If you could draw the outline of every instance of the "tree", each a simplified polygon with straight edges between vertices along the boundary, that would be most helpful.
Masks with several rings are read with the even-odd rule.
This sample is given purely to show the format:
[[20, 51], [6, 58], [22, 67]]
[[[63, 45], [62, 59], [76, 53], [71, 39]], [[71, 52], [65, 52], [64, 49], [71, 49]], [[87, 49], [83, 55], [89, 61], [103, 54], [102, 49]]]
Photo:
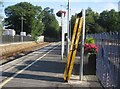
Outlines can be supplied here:
[[[111, 11], [106, 10], [102, 12], [99, 14], [96, 12], [95, 12], [90, 8], [89, 7], [86, 11], [86, 20], [85, 18], [86, 22], [86, 33], [90, 34], [93, 33], [109, 32], [112, 31], [110, 32], [116, 31], [120, 31], [119, 29], [120, 25], [120, 13], [115, 11], [114, 9], [110, 10]], [[71, 28], [72, 26], [72, 30], [75, 22], [76, 16], [72, 16], [71, 20], [72, 24]]]
[[98, 18], [99, 20], [99, 14], [98, 13], [93, 11], [89, 6], [88, 9], [86, 11], [86, 32], [90, 34], [91, 33], [95, 33], [100, 32], [101, 29], [98, 30], [97, 27], [101, 28], [97, 23]]
[[71, 21], [71, 37], [72, 35], [75, 23], [76, 17], [77, 19], [77, 13], [76, 15], [72, 15], [71, 19], [70, 23]]
[[2, 31], [2, 16], [0, 14], [0, 35]]
[[43, 22], [45, 26], [45, 29], [44, 34], [46, 37], [57, 38], [59, 37], [59, 25], [57, 20], [56, 19], [54, 14], [53, 13], [53, 9], [51, 9], [48, 7], [44, 8], [43, 12], [44, 10]]
[[[86, 20], [85, 18], [86, 22], [86, 33], [93, 33], [100, 32], [101, 28], [97, 23], [97, 21], [99, 18], [99, 14], [98, 13], [93, 11], [92, 9], [88, 7], [88, 9], [86, 11]], [[73, 33], [73, 31], [75, 20], [77, 16], [77, 14], [76, 14], [72, 16], [71, 19], [71, 26], [72, 32], [70, 33]], [[97, 28], [98, 26], [99, 30]]]
[[42, 20], [42, 16], [43, 14], [42, 9], [39, 5], [39, 8], [38, 6], [34, 6], [31, 4], [27, 2], [23, 2], [16, 4], [17, 5], [10, 6], [6, 8], [5, 9], [5, 13], [7, 17], [5, 20], [5, 25], [8, 27], [6, 28], [15, 29], [16, 33], [19, 34], [20, 34], [21, 30], [21, 17], [23, 17], [23, 26], [24, 32], [28, 33], [26, 34], [31, 34], [32, 31], [34, 34], [34, 30], [36, 32], [35, 30], [38, 30], [36, 31], [40, 30], [39, 32], [41, 33], [37, 33], [37, 35], [40, 34], [38, 35], [42, 34], [43, 27]]
[[32, 30], [32, 33], [31, 31], [32, 36], [36, 41], [37, 39], [37, 37], [43, 34], [44, 26], [43, 21], [42, 23], [42, 18], [44, 14], [41, 7], [37, 6], [36, 5], [35, 10], [36, 14], [32, 22], [32, 28], [31, 26]]
[[[1, 14], [0, 15], [0, 39], [2, 35], [2, 28], [3, 28], [2, 24], [2, 20], [3, 18]], [[0, 0], [0, 12], [2, 12], [2, 7], [1, 9], [2, 5], [2, 2]]]
[[119, 31], [120, 23], [120, 16], [118, 12], [117, 12], [113, 9], [109, 11], [106, 10], [101, 13], [100, 12], [100, 17], [98, 21], [99, 24], [103, 27], [107, 29], [106, 31], [108, 32], [113, 31], [111, 32], [115, 31]]

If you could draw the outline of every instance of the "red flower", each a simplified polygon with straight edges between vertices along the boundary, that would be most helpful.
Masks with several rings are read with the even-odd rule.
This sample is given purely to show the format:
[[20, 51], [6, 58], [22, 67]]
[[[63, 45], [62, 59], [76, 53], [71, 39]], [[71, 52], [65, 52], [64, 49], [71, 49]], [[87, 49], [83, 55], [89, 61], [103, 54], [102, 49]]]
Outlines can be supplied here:
[[94, 44], [89, 44], [87, 43], [83, 46], [85, 46], [85, 54], [92, 53], [98, 53], [98, 47]]

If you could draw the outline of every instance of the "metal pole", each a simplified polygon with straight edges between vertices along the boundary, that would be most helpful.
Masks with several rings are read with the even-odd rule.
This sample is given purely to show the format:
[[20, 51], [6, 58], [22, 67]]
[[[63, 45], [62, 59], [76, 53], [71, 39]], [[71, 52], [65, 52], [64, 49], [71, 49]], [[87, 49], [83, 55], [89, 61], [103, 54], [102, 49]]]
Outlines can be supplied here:
[[[71, 41], [71, 20], [68, 22], [70, 22], [69, 26], [70, 25], [69, 27], [70, 29], [69, 37], [70, 35], [70, 41]], [[71, 8], [70, 10], [70, 17], [71, 15]]]
[[69, 36], [70, 38], [69, 33], [69, 9], [70, 7], [69, 0], [68, 1], [68, 11], [67, 24], [67, 56], [69, 52], [69, 47], [70, 41]]
[[80, 68], [79, 79], [82, 80], [83, 80], [83, 66], [84, 54], [84, 47], [85, 35], [85, 10], [83, 8], [82, 12], [83, 20], [83, 25], [82, 38], [82, 45], [81, 43], [82, 46], [81, 55]]
[[[23, 31], [23, 16], [21, 16], [21, 31], [22, 33]], [[23, 36], [21, 32], [21, 43], [22, 41], [23, 43]]]
[[64, 14], [62, 13], [61, 21], [62, 31], [62, 44], [61, 57], [61, 61], [63, 59], [64, 49], [64, 23], [63, 25], [64, 21]]

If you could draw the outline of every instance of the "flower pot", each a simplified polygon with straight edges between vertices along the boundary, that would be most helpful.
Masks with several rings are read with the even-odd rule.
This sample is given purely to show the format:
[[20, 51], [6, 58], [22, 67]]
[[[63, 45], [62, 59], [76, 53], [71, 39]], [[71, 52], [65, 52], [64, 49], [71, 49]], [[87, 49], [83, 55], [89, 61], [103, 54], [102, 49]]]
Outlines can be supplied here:
[[87, 58], [87, 55], [84, 59], [84, 63], [83, 70], [84, 75], [96, 75], [96, 54], [89, 54]]

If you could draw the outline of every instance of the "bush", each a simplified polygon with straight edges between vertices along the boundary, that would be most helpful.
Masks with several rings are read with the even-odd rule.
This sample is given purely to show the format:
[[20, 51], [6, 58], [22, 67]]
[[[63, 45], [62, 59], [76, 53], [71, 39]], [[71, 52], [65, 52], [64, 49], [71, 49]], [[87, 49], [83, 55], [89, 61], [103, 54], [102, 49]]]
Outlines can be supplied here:
[[85, 43], [94, 44], [95, 44], [95, 42], [93, 38], [87, 37]]

